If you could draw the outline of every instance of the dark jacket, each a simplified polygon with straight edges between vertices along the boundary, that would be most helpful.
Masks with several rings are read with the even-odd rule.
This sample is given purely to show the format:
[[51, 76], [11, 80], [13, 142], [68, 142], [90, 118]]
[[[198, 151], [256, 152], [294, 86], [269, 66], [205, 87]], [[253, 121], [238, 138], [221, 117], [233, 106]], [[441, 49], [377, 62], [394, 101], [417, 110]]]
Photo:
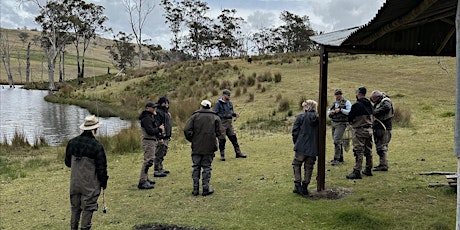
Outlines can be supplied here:
[[[374, 116], [375, 118], [373, 124], [374, 129], [381, 129], [392, 130], [392, 119], [394, 115], [394, 111], [393, 106], [391, 100], [387, 97], [382, 98], [379, 102], [374, 104]], [[385, 127], [381, 126], [383, 124]]]
[[90, 131], [84, 131], [81, 135], [74, 138], [69, 141], [66, 147], [65, 165], [71, 168], [70, 195], [79, 193], [91, 196], [99, 195], [101, 187], [106, 188], [108, 179], [106, 154], [102, 145], [93, 135]]
[[191, 142], [192, 154], [197, 154], [202, 155], [213, 154], [217, 149], [217, 139], [221, 134], [221, 121], [217, 114], [209, 109], [201, 109], [196, 111], [195, 111], [187, 121], [184, 130], [184, 134], [187, 140]]
[[165, 132], [163, 137], [162, 135], [162, 139], [168, 139], [171, 137], [172, 131], [172, 121], [168, 111], [168, 108], [160, 106], [156, 109], [157, 115], [154, 116], [157, 121], [158, 124], [163, 124], [165, 128]]
[[294, 145], [294, 151], [302, 153], [308, 156], [318, 156], [319, 148], [318, 143], [319, 133], [319, 129], [318, 124], [319, 124], [317, 111], [312, 110], [310, 111], [306, 111], [298, 115], [293, 125], [292, 132], [292, 138]]
[[140, 114], [139, 119], [141, 124], [142, 134], [144, 139], [159, 139], [161, 136], [161, 131], [158, 127], [160, 126], [154, 117], [154, 114], [146, 110], [145, 110]]
[[353, 128], [370, 128], [372, 125], [372, 120], [373, 108], [371, 102], [366, 98], [359, 98], [352, 106], [350, 112], [348, 116], [348, 120], [350, 124]]
[[235, 113], [233, 108], [233, 104], [231, 101], [225, 102], [221, 97], [217, 102], [215, 106], [214, 110], [221, 119], [231, 119], [234, 117], [236, 117], [236, 113]]

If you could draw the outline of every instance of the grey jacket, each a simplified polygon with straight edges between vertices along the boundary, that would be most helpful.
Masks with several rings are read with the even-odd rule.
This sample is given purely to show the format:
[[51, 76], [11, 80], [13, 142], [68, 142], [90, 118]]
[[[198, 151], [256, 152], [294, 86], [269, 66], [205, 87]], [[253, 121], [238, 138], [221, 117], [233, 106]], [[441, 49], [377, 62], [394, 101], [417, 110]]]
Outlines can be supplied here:
[[306, 111], [298, 115], [297, 116], [292, 129], [292, 138], [294, 145], [294, 151], [301, 153], [308, 156], [318, 156], [319, 148], [318, 143], [319, 133], [319, 129], [318, 124], [319, 124], [317, 111], [312, 110], [310, 111]]
[[217, 115], [217, 114], [209, 109], [201, 109], [194, 112], [188, 120], [184, 128], [184, 134], [187, 140], [192, 143], [192, 154], [197, 154], [202, 155], [213, 154], [217, 149], [217, 139], [221, 134], [221, 119]]

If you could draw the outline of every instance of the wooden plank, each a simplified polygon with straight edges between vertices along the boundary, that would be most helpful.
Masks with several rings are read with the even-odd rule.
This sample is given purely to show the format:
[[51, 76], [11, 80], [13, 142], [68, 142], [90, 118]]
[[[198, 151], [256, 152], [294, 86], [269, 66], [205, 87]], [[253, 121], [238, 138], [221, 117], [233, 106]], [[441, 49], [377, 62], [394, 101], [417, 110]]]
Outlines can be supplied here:
[[445, 177], [448, 179], [457, 180], [457, 175], [446, 175]]
[[422, 172], [418, 174], [421, 175], [454, 175], [457, 173], [455, 172], [449, 172], [437, 171], [433, 171], [431, 172]]

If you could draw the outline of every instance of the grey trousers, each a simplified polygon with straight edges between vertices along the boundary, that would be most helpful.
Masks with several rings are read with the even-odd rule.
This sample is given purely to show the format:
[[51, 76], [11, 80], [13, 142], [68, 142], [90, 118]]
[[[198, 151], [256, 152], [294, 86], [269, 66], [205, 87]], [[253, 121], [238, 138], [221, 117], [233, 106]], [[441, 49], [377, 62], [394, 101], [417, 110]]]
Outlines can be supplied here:
[[[303, 153], [295, 152], [295, 156], [292, 163], [294, 174], [294, 183], [298, 183], [302, 182], [307, 185], [310, 183], [314, 166], [316, 161], [316, 157], [303, 155]], [[304, 177], [302, 181], [302, 178], [301, 171], [302, 165], [303, 163], [304, 171]]]
[[355, 129], [354, 127], [353, 132], [353, 139], [352, 137], [353, 145], [353, 151], [355, 155], [356, 162], [355, 163], [354, 169], [357, 170], [361, 171], [363, 163], [363, 159], [365, 156], [366, 160], [366, 168], [372, 168], [373, 165], [372, 148], [373, 143], [372, 139], [372, 135], [373, 133], [372, 128], [359, 128]]
[[213, 153], [211, 154], [202, 155], [198, 154], [192, 154], [192, 157], [191, 155], [193, 165], [192, 166], [193, 170], [192, 171], [193, 186], [195, 187], [199, 187], [200, 173], [202, 177], [202, 188], [205, 189], [209, 189], [209, 183], [210, 183], [212, 167], [211, 167], [215, 154]]

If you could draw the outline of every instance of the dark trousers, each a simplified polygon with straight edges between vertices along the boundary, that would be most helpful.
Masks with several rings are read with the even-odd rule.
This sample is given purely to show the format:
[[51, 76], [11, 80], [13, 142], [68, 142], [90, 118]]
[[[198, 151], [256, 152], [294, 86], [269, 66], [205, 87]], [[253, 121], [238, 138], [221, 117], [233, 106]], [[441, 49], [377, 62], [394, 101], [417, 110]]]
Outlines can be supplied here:
[[209, 189], [209, 184], [211, 177], [212, 165], [211, 167], [215, 154], [213, 153], [211, 154], [202, 155], [198, 154], [192, 154], [192, 164], [193, 162], [192, 168], [193, 168], [192, 172], [193, 186], [195, 187], [199, 187], [200, 174], [202, 177], [202, 188], [205, 189]]

